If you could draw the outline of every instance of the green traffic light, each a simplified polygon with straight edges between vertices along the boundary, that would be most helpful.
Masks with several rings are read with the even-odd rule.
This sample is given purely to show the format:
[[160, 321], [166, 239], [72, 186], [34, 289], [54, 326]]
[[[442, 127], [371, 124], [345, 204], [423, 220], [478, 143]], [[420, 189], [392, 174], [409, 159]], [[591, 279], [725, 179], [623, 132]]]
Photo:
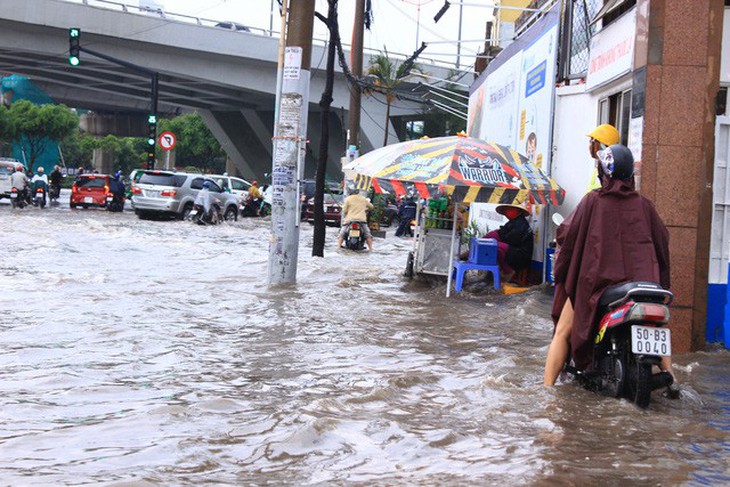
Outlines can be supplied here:
[[155, 145], [155, 139], [153, 138], [148, 138], [147, 143], [148, 145], [153, 146]]
[[69, 28], [69, 37], [73, 38], [77, 38], [80, 37], [80, 29], [78, 28]]
[[157, 116], [154, 114], [150, 114], [148, 117], [148, 123], [151, 124], [156, 124], [157, 122]]
[[75, 56], [69, 56], [68, 60], [70, 65], [74, 66], [78, 66], [80, 63], [79, 57]]

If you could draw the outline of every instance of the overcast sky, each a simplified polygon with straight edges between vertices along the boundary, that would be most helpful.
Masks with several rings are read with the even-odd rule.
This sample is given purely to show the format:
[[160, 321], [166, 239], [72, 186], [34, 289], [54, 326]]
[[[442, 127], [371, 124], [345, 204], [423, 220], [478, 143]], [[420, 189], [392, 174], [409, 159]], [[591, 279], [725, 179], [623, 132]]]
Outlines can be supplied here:
[[[444, 4], [444, 0], [373, 0], [374, 23], [371, 31], [365, 33], [365, 47], [381, 51], [385, 46], [389, 52], [409, 55], [424, 41], [430, 44], [422, 56], [456, 61], [457, 43], [437, 44], [430, 42], [453, 41], [459, 39], [459, 0], [450, 0], [451, 7], [436, 25], [432, 19]], [[231, 21], [249, 26], [268, 30], [271, 22], [271, 0], [156, 0], [168, 12], [192, 15], [208, 19]], [[465, 40], [484, 39], [485, 22], [491, 18], [491, 8], [463, 6], [461, 38]], [[355, 0], [340, 0], [338, 9], [341, 34], [344, 43], [350, 44]], [[462, 43], [461, 67], [473, 65], [475, 58], [466, 54], [478, 52], [483, 43]], [[322, 23], [315, 21], [315, 38], [325, 39], [327, 35]], [[327, 0], [316, 0], [316, 10], [326, 16], [327, 10]], [[274, 21], [274, 31], [278, 31], [280, 24], [278, 9]], [[489, 4], [494, 3], [475, 0], [468, 0], [470, 4], [482, 3]], [[278, 2], [274, 1], [275, 9]]]

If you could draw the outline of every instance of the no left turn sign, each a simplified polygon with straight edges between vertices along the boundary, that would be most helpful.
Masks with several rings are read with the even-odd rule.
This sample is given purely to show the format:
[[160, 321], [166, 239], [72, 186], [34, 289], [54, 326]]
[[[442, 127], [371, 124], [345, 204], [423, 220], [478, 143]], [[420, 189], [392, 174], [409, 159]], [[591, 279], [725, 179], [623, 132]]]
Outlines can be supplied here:
[[175, 147], [176, 143], [176, 136], [172, 132], [166, 131], [160, 134], [159, 139], [159, 144], [162, 150], [169, 151]]

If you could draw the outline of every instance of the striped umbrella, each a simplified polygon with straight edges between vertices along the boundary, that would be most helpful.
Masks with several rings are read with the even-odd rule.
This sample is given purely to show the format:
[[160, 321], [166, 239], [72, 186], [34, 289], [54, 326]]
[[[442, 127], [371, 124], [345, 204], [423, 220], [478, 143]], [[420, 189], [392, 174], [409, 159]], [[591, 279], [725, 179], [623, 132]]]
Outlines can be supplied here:
[[359, 189], [367, 189], [371, 186], [378, 192], [386, 192], [401, 196], [414, 189], [423, 199], [444, 193], [451, 195], [456, 202], [484, 202], [500, 204], [513, 204], [522, 202], [529, 198], [536, 204], [561, 205], [564, 199], [565, 191], [553, 180], [524, 156], [509, 148], [495, 143], [460, 135], [414, 140], [390, 145], [363, 155], [345, 167], [355, 173], [355, 180]]

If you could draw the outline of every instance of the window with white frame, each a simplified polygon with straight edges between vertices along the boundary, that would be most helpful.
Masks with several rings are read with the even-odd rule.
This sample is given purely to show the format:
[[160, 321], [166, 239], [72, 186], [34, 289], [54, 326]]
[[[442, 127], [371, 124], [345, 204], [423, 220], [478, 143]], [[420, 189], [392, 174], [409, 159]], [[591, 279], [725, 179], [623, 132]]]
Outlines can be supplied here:
[[620, 143], [626, 145], [628, 141], [629, 124], [631, 113], [631, 88], [614, 94], [599, 100], [598, 119], [598, 124], [608, 123], [617, 128], [621, 138]]

